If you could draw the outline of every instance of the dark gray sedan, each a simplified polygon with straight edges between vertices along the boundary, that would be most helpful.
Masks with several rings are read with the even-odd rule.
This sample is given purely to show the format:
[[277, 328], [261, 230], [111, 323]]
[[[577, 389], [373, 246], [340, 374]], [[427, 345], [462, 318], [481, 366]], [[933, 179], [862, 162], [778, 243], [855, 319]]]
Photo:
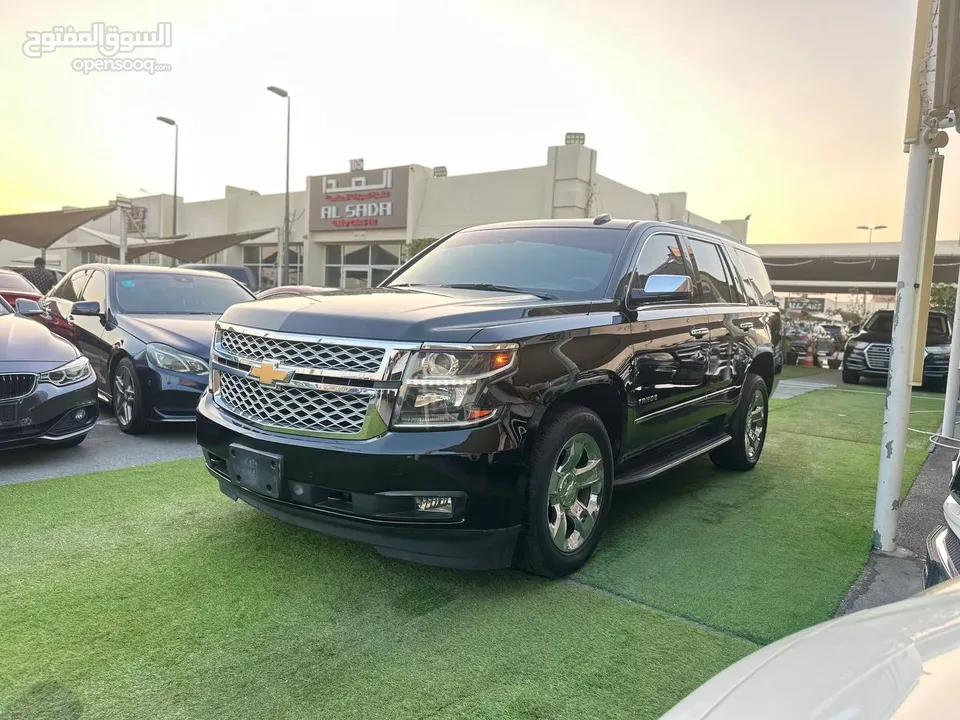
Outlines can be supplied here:
[[40, 313], [40, 306], [34, 301], [19, 299], [16, 311], [0, 297], [0, 450], [39, 444], [66, 446], [78, 445], [93, 428], [99, 415], [95, 378], [88, 360], [69, 342], [53, 334], [44, 326], [27, 318]]

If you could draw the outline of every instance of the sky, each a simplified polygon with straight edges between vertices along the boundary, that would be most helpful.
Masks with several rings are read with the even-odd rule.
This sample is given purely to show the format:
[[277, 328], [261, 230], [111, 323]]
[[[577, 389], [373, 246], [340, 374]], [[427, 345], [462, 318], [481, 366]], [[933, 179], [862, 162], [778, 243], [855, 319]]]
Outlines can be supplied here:
[[[850, 242], [867, 239], [856, 225], [889, 225], [873, 239], [899, 242], [906, 166], [902, 143], [916, 0], [403, 0], [334, 1], [148, 0], [46, 0], [34, 3], [0, 0], [0, 214], [102, 204], [119, 194], [172, 193], [173, 128], [156, 121], [158, 114], [174, 118], [180, 127], [178, 192], [187, 202], [221, 198], [227, 184], [273, 194], [284, 189], [285, 101], [264, 89], [275, 84], [290, 92], [292, 113], [291, 189], [303, 190], [306, 176], [347, 171], [349, 158], [363, 157], [368, 168], [407, 164], [446, 165], [450, 175], [543, 165], [548, 145], [562, 144], [565, 132], [582, 132], [598, 154], [598, 172], [647, 193], [687, 191], [689, 210], [714, 220], [751, 216], [749, 243]], [[36, 59], [23, 54], [28, 34], [67, 25], [86, 31], [97, 21], [128, 31], [154, 31], [159, 23], [172, 23], [171, 46], [137, 50], [128, 56], [169, 64], [169, 72], [76, 72], [73, 60], [98, 56], [96, 50], [59, 48]], [[949, 201], [960, 175], [950, 156], [960, 151], [960, 137], [949, 131], [939, 239], [960, 237], [960, 206]]]

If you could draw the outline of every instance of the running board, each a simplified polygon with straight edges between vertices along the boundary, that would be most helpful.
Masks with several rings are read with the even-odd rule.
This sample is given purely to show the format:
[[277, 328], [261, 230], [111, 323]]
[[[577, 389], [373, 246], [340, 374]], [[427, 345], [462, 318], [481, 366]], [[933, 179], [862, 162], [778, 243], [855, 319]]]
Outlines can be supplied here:
[[646, 481], [716, 448], [732, 440], [732, 436], [727, 433], [723, 433], [698, 442], [694, 445], [690, 445], [675, 454], [660, 458], [649, 464], [644, 464], [634, 468], [627, 468], [625, 473], [614, 479], [614, 486], [621, 486]]

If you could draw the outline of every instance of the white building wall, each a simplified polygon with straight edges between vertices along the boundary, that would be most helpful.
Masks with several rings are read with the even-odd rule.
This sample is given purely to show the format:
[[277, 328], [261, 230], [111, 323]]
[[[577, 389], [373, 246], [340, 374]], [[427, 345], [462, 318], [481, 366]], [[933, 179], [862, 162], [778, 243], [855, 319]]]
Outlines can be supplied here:
[[437, 178], [431, 177], [411, 189], [416, 207], [418, 191], [423, 193], [418, 200], [420, 206], [412, 238], [436, 238], [470, 225], [541, 218], [544, 193], [549, 185], [545, 166], [513, 170]]

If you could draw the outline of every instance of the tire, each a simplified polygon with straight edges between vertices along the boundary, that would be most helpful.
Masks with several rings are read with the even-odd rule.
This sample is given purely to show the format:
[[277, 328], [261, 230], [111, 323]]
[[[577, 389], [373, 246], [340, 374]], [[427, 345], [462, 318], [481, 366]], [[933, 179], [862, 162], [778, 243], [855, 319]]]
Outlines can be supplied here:
[[[613, 487], [613, 456], [609, 437], [601, 420], [594, 412], [582, 406], [560, 406], [541, 426], [533, 443], [527, 491], [521, 530], [514, 562], [517, 567], [541, 576], [555, 578], [566, 576], [582, 567], [592, 555], [607, 523]], [[583, 519], [590, 517], [593, 521], [585, 537], [581, 536], [574, 515], [583, 523]], [[591, 465], [595, 470], [583, 474], [584, 484], [577, 488], [575, 470], [586, 471]], [[576, 461], [571, 461], [572, 453], [577, 453], [579, 449]]]
[[848, 384], [859, 384], [860, 379], [860, 375], [853, 371], [849, 371], [844, 369], [842, 372], [842, 379], [843, 383]]
[[125, 356], [117, 362], [111, 375], [111, 386], [112, 406], [119, 426], [122, 432], [129, 434], [138, 434], [144, 432], [146, 428], [146, 422], [144, 418], [143, 395], [137, 371], [132, 361]]
[[[740, 471], [747, 471], [753, 469], [759, 460], [764, 446], [768, 421], [768, 391], [765, 381], [758, 375], [750, 373], [746, 376], [741, 395], [741, 401], [730, 423], [729, 430], [733, 439], [710, 452], [710, 457], [714, 464], [725, 469]], [[748, 435], [748, 424], [751, 431]]]

